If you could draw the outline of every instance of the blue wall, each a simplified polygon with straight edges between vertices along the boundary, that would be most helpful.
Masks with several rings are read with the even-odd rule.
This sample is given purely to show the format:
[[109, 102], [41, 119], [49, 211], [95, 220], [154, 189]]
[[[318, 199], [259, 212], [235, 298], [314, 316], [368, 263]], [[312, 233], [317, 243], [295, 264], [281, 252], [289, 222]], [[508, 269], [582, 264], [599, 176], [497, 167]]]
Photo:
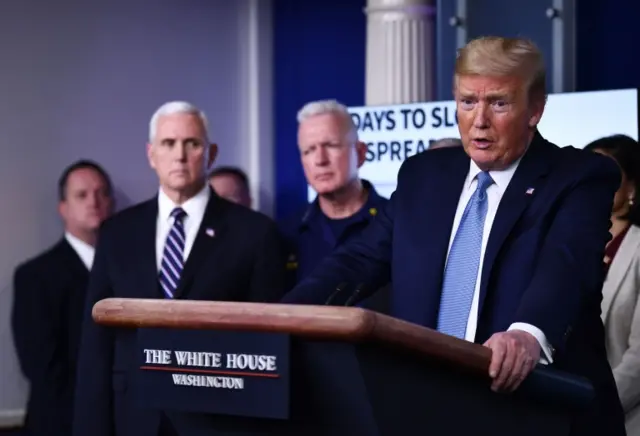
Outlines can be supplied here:
[[640, 77], [640, 59], [637, 55], [637, 43], [640, 39], [640, 26], [638, 26], [638, 16], [640, 16], [640, 3], [627, 0], [607, 0], [606, 2], [598, 1], [577, 1], [577, 86], [580, 91], [611, 89], [634, 88], [639, 87]]
[[296, 113], [307, 102], [320, 99], [335, 98], [350, 106], [364, 106], [365, 72], [366, 19], [364, 14], [365, 0], [275, 0], [273, 13], [274, 23], [275, 90], [274, 97], [275, 124], [276, 200], [276, 219], [282, 219], [303, 207], [307, 201], [306, 183], [301, 166], [297, 145], [297, 128]]

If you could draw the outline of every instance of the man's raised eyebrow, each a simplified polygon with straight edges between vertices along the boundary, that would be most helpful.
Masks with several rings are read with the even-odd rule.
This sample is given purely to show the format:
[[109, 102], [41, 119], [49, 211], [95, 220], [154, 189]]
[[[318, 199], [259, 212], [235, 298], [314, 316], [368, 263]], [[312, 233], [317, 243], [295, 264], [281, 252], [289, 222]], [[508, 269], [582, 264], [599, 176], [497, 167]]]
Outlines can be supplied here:
[[477, 98], [477, 97], [476, 93], [472, 91], [462, 90], [458, 88], [458, 92], [460, 96], [460, 97], [465, 98]]
[[492, 101], [499, 100], [508, 100], [509, 98], [508, 94], [506, 94], [502, 92], [488, 92], [486, 96], [487, 99]]

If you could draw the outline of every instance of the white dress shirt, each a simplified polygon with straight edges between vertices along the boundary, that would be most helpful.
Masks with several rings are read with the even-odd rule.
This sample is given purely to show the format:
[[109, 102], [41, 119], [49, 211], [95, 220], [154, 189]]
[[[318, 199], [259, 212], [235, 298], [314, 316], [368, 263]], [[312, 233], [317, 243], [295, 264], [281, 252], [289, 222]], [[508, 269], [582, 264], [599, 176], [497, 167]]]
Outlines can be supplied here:
[[[520, 159], [504, 170], [498, 171], [490, 171], [489, 173], [494, 182], [486, 190], [488, 205], [483, 232], [481, 248], [481, 254], [476, 281], [475, 289], [466, 329], [465, 339], [472, 342], [475, 340], [478, 318], [479, 301], [481, 278], [486, 248], [494, 219], [500, 202], [520, 162]], [[450, 250], [466, 206], [476, 188], [477, 182], [476, 176], [482, 171], [471, 159], [469, 172], [465, 181], [456, 212], [449, 244]], [[552, 349], [543, 332], [538, 328], [529, 324], [517, 322], [510, 326], [508, 330], [523, 330], [533, 335], [539, 342], [544, 354], [540, 363], [552, 363]]]
[[65, 232], [65, 238], [80, 258], [82, 262], [90, 271], [94, 260], [95, 252], [95, 248], [89, 244], [76, 237], [69, 232]]
[[183, 260], [185, 263], [192, 248], [202, 221], [210, 196], [209, 186], [206, 183], [202, 190], [181, 205], [176, 205], [164, 192], [161, 187], [158, 196], [158, 213], [156, 229], [156, 249], [157, 265], [158, 271], [160, 271], [164, 248], [167, 237], [174, 222], [174, 218], [171, 217], [171, 213], [176, 207], [180, 207], [188, 214], [184, 217], [183, 222], [185, 233], [185, 245], [183, 255]]

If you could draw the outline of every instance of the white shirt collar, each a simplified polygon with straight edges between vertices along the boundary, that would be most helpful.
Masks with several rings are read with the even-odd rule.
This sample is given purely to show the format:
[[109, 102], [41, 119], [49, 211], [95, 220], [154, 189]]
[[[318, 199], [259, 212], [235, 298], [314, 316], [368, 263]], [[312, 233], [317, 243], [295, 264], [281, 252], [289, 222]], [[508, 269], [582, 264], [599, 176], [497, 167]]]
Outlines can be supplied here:
[[92, 265], [94, 258], [95, 252], [95, 248], [89, 244], [85, 242], [68, 232], [65, 232], [65, 238], [80, 258], [81, 260], [88, 270], [91, 270]]
[[165, 193], [162, 188], [159, 189], [158, 200], [158, 206], [159, 218], [165, 221], [170, 220], [172, 211], [177, 207], [181, 207], [187, 214], [187, 220], [190, 217], [195, 218], [203, 216], [211, 194], [208, 184], [205, 184], [201, 190], [193, 197], [189, 199], [181, 205], [176, 205]]
[[[500, 192], [504, 193], [512, 178], [518, 166], [528, 149], [523, 154], [523, 155], [506, 168], [502, 170], [489, 171], [489, 174]], [[470, 158], [470, 168], [464, 186], [466, 190], [470, 189], [477, 175], [482, 171], [474, 161]]]

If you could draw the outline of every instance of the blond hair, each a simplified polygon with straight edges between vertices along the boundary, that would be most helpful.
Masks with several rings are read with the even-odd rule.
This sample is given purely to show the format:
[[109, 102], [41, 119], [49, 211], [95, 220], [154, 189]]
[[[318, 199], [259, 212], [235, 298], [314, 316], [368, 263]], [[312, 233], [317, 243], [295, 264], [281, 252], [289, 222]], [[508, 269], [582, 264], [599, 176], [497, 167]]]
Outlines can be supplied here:
[[455, 65], [454, 87], [459, 76], [480, 76], [497, 77], [516, 76], [525, 79], [530, 98], [546, 98], [546, 72], [543, 55], [539, 49], [532, 41], [522, 38], [509, 38], [488, 36], [472, 40], [459, 50]]

